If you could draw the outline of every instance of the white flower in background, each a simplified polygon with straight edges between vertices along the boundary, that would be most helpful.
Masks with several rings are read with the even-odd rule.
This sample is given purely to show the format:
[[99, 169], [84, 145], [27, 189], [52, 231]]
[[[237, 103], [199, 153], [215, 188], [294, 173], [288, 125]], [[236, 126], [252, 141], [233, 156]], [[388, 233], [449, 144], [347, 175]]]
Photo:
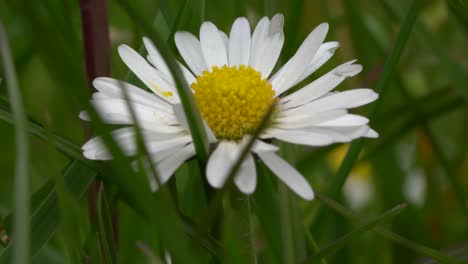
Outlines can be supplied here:
[[[257, 180], [254, 156], [262, 160], [278, 178], [304, 199], [311, 200], [314, 196], [311, 186], [300, 173], [275, 153], [279, 149], [263, 140], [276, 139], [292, 143], [313, 146], [323, 146], [338, 142], [347, 142], [360, 137], [378, 137], [377, 133], [368, 127], [368, 119], [348, 113], [348, 109], [367, 104], [377, 99], [378, 95], [370, 89], [358, 89], [342, 92], [330, 92], [345, 79], [359, 73], [363, 68], [352, 61], [343, 64], [293, 93], [285, 94], [288, 90], [309, 76], [327, 61], [340, 45], [335, 41], [323, 43], [328, 30], [328, 24], [322, 23], [310, 33], [292, 58], [275, 73], [271, 74], [280, 55], [284, 40], [283, 25], [283, 15], [277, 14], [271, 20], [265, 17], [260, 20], [252, 34], [249, 23], [245, 18], [238, 18], [234, 23], [228, 36], [210, 22], [204, 22], [200, 30], [200, 39], [187, 32], [176, 32], [175, 43], [188, 68], [180, 64], [187, 82], [191, 85], [196, 102], [209, 131], [210, 141], [215, 148], [208, 161], [206, 175], [211, 187], [222, 188], [229, 171], [249, 137], [272, 104], [276, 103], [274, 114], [267, 128], [260, 136], [235, 177], [234, 181], [239, 190], [247, 194], [254, 192]], [[114, 131], [113, 135], [128, 155], [134, 155], [136, 151], [133, 123], [120, 88], [126, 88], [144, 135], [144, 140], [159, 173], [161, 182], [165, 183], [182, 163], [195, 155], [191, 136], [186, 126], [173, 78], [158, 50], [149, 39], [143, 38], [148, 54], [148, 62], [129, 46], [121, 45], [118, 50], [123, 61], [152, 92], [148, 92], [130, 84], [109, 78], [96, 78], [93, 83], [98, 92], [93, 95], [92, 103], [108, 123], [128, 126]], [[87, 142], [83, 147], [85, 158], [101, 160], [112, 159], [100, 138], [96, 137]], [[87, 114], [82, 113], [80, 118], [88, 120]], [[152, 189], [156, 189], [156, 184], [152, 181]]]

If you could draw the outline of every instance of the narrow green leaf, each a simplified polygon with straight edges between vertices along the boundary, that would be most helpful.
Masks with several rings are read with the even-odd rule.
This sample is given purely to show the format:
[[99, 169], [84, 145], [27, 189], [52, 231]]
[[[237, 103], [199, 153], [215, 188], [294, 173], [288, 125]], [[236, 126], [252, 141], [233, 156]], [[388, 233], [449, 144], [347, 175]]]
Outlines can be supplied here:
[[[181, 70], [165, 41], [159, 35], [159, 34], [152, 29], [151, 24], [144, 20], [144, 16], [140, 15], [128, 0], [119, 0], [118, 2], [141, 30], [151, 38], [160, 52], [174, 78], [179, 97], [187, 119], [188, 124], [193, 140], [198, 159], [204, 164], [205, 164], [208, 159], [209, 153], [209, 145], [206, 134], [204, 124], [197, 107], [190, 88], [186, 82]], [[169, 24], [173, 24], [170, 20]]]
[[225, 202], [223, 218], [223, 241], [226, 249], [224, 255], [223, 262], [232, 264], [241, 263], [252, 264], [257, 262], [257, 258], [255, 254], [255, 248], [252, 233], [252, 225], [250, 215], [250, 206], [249, 197], [236, 190], [230, 193], [229, 199]]
[[[29, 133], [33, 135], [46, 142], [50, 140], [53, 145], [65, 155], [69, 157], [79, 161], [84, 164], [94, 169], [94, 170], [102, 172], [104, 169], [101, 165], [96, 162], [91, 160], [87, 160], [82, 154], [81, 147], [69, 140], [57, 135], [43, 127], [43, 126], [36, 122], [31, 120], [29, 120], [27, 124], [27, 129]], [[0, 107], [0, 120], [14, 125], [13, 115], [8, 111], [2, 107]], [[1, 99], [0, 102], [4, 102]]]
[[218, 210], [222, 203], [223, 196], [229, 189], [233, 187], [233, 183], [234, 177], [237, 173], [241, 167], [242, 163], [250, 152], [255, 142], [260, 134], [266, 127], [275, 109], [275, 105], [271, 105], [270, 107], [255, 130], [254, 130], [245, 146], [242, 149], [238, 157], [229, 172], [222, 189], [216, 193], [215, 197], [210, 201], [208, 208], [201, 219], [196, 235], [197, 240], [200, 239], [209, 228], [218, 212]]
[[137, 240], [136, 245], [140, 250], [147, 258], [149, 264], [164, 264], [164, 263], [161, 259], [157, 257], [149, 246]]
[[14, 247], [14, 254], [12, 262], [20, 264], [28, 263], [30, 259], [30, 227], [29, 216], [30, 212], [29, 193], [30, 184], [29, 173], [29, 153], [26, 117], [20, 91], [18, 86], [15, 69], [13, 63], [9, 46], [7, 35], [2, 23], [0, 20], [0, 51], [7, 81], [7, 85], [8, 95], [12, 104], [12, 110], [15, 127], [16, 164], [15, 165], [15, 184], [14, 189], [15, 217], [13, 235], [17, 242]]
[[328, 245], [323, 248], [316, 254], [307, 258], [303, 263], [315, 263], [333, 253], [352, 241], [352, 240], [373, 228], [378, 224], [400, 213], [406, 206], [406, 204], [402, 204], [393, 208], [386, 212], [372, 219], [367, 221], [349, 233], [338, 239], [332, 243]]
[[111, 218], [111, 212], [109, 206], [104, 189], [104, 185], [101, 184], [101, 187], [98, 194], [97, 214], [98, 226], [98, 232], [100, 244], [101, 249], [103, 254], [103, 259], [107, 262], [105, 263], [116, 264], [117, 262], [117, 254], [116, 250], [117, 246], [115, 243], [115, 236], [112, 229], [113, 226]]
[[[427, 48], [430, 52], [432, 54], [438, 57], [441, 65], [440, 70], [444, 72], [454, 84], [455, 88], [461, 96], [463, 96], [466, 102], [468, 99], [468, 89], [466, 89], [466, 84], [468, 81], [467, 73], [461, 66], [449, 58], [446, 45], [442, 45], [443, 40], [437, 38], [436, 35], [431, 32], [421, 23], [416, 22], [414, 26], [415, 30], [414, 34], [416, 35], [415, 41], [418, 41], [418, 45], [422, 48]], [[401, 4], [391, 0], [380, 1], [385, 6], [385, 10], [398, 20], [403, 21], [405, 14]], [[466, 12], [466, 3], [465, 5], [465, 14]]]
[[466, 34], [468, 34], [468, 5], [466, 0], [446, 0], [447, 3], [450, 9], [455, 15], [465, 31]]
[[[376, 232], [384, 237], [393, 241], [399, 244], [420, 254], [431, 258], [445, 264], [461, 264], [464, 263], [454, 258], [443, 253], [410, 240], [405, 238], [382, 227], [378, 226], [375, 229]], [[321, 193], [316, 192], [315, 195], [322, 203], [341, 215], [349, 219], [354, 221], [363, 223], [365, 220], [360, 216], [344, 207], [332, 199]]]
[[[60, 222], [59, 215], [59, 207], [55, 188], [52, 178], [40, 189], [33, 194], [31, 198], [31, 217], [27, 217], [31, 222], [31, 256], [35, 255], [52, 236], [56, 230]], [[91, 170], [77, 161], [73, 161], [68, 165], [64, 171], [63, 176], [70, 192], [74, 195], [76, 199], [80, 199], [86, 192], [89, 185], [98, 173]], [[0, 263], [10, 263], [13, 245], [18, 243], [14, 236], [12, 240], [0, 257]], [[11, 215], [5, 219], [6, 226], [6, 230], [10, 230], [13, 223], [13, 216]]]
[[271, 259], [276, 260], [276, 263], [282, 263], [283, 257], [283, 242], [280, 231], [281, 230], [280, 211], [278, 199], [272, 180], [273, 178], [271, 173], [262, 162], [257, 161], [256, 164], [258, 177], [256, 190], [253, 196], [253, 203], [254, 211], [257, 215], [266, 240], [266, 247], [268, 251], [270, 249], [273, 256]]
[[[95, 161], [85, 159], [82, 155], [79, 146], [68, 140], [52, 133], [36, 122], [29, 121], [28, 125], [29, 133], [30, 133], [45, 141], [48, 141], [48, 134], [52, 134], [52, 142], [56, 148], [68, 156], [91, 168], [95, 171], [103, 174], [105, 179], [110, 179], [111, 183], [113, 172]], [[202, 244], [213, 256], [221, 257], [220, 251], [221, 251], [219, 243], [214, 238], [210, 237], [207, 239], [203, 239]], [[11, 113], [5, 110], [0, 109], [0, 120], [10, 123], [13, 122]], [[185, 226], [185, 232], [188, 235], [193, 236], [193, 224], [186, 216], [184, 220]], [[35, 193], [31, 200], [33, 210], [34, 210], [34, 206], [38, 201], [42, 201], [42, 196]], [[146, 215], [141, 211], [141, 208], [131, 199], [126, 201], [138, 212], [143, 215]], [[54, 188], [53, 182], [49, 182], [48, 189], [44, 188], [39, 189], [44, 195], [47, 195], [50, 189]]]
[[[406, 16], [396, 40], [395, 45], [389, 57], [385, 63], [382, 75], [380, 77], [376, 86], [376, 91], [380, 94], [380, 98], [384, 98], [385, 91], [394, 73], [400, 57], [409, 37], [414, 24], [417, 18], [422, 5], [424, 1], [422, 0], [414, 0]], [[360, 152], [364, 144], [364, 139], [360, 139], [353, 142], [350, 147], [341, 165], [340, 166], [336, 175], [333, 179], [330, 189], [331, 197], [336, 197], [341, 190], [353, 166], [357, 160]], [[376, 113], [376, 110], [381, 103], [382, 99], [380, 99], [374, 104], [369, 112], [369, 119], [372, 120]]]

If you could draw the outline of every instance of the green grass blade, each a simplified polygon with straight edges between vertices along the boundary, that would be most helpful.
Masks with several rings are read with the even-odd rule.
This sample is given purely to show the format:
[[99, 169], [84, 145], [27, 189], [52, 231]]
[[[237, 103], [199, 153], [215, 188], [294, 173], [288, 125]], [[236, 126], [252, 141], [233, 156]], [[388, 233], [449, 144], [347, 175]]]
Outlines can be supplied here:
[[[382, 75], [380, 77], [376, 86], [376, 90], [380, 95], [381, 99], [372, 105], [369, 114], [369, 119], [372, 120], [376, 113], [376, 110], [385, 96], [385, 91], [394, 73], [400, 57], [404, 48], [405, 47], [414, 24], [424, 1], [420, 0], [414, 0], [410, 8], [402, 25], [391, 53], [389, 57], [385, 63]], [[364, 144], [364, 139], [359, 139], [352, 143], [330, 186], [330, 192], [331, 197], [337, 197], [343, 186], [352, 168], [356, 162]]]
[[407, 205], [403, 204], [393, 208], [386, 212], [372, 219], [367, 221], [352, 231], [338, 239], [332, 243], [328, 245], [323, 248], [316, 254], [307, 258], [303, 263], [315, 263], [333, 253], [352, 241], [352, 240], [373, 228], [378, 224], [400, 213]]
[[117, 248], [115, 236], [112, 229], [113, 225], [111, 217], [111, 213], [103, 185], [102, 184], [98, 194], [97, 215], [99, 240], [103, 255], [103, 259], [106, 260], [106, 263], [115, 264], [117, 263]]
[[[31, 198], [31, 216], [27, 218], [31, 220], [31, 256], [34, 256], [52, 236], [56, 230], [60, 222], [59, 215], [59, 206], [55, 187], [52, 178], [40, 189], [33, 194]], [[91, 170], [77, 161], [72, 161], [64, 171], [63, 176], [70, 192], [78, 199], [82, 198], [86, 193], [88, 187], [97, 174], [97, 173]], [[11, 242], [0, 257], [0, 263], [10, 263], [12, 255], [12, 246], [18, 242], [14, 236]], [[9, 230], [13, 224], [14, 215], [9, 215], [5, 221], [7, 230]]]
[[468, 34], [468, 3], [464, 0], [446, 0], [447, 3], [450, 9], [455, 15], [465, 31], [465, 34]]
[[[91, 160], [87, 160], [82, 154], [81, 147], [73, 142], [54, 133], [48, 130], [43, 126], [35, 121], [29, 120], [27, 123], [27, 129], [29, 133], [33, 135], [46, 142], [50, 140], [52, 141], [51, 143], [60, 151], [65, 155], [75, 160], [77, 160], [91, 168], [102, 173], [104, 170], [102, 166], [96, 162]], [[1, 120], [10, 124], [14, 124], [14, 121], [12, 113], [4, 109], [0, 109], [0, 120]]]
[[259, 219], [260, 225], [267, 244], [266, 248], [271, 250], [272, 259], [277, 261], [275, 263], [281, 263], [283, 259], [283, 240], [280, 231], [281, 227], [280, 216], [280, 210], [277, 196], [272, 182], [273, 176], [266, 166], [261, 162], [257, 161], [256, 164], [258, 175], [258, 179], [256, 191], [253, 195], [253, 203], [254, 211]]
[[151, 24], [144, 20], [144, 16], [139, 14], [128, 0], [119, 0], [118, 2], [141, 30], [153, 41], [164, 59], [174, 78], [179, 97], [185, 113], [198, 158], [204, 165], [208, 159], [209, 153], [209, 145], [206, 134], [204, 125], [201, 117], [192, 94], [191, 89], [186, 82], [181, 70], [176, 61], [165, 40], [162, 39], [157, 32], [152, 29]]
[[219, 207], [222, 205], [222, 200], [225, 193], [233, 187], [233, 183], [234, 177], [237, 173], [241, 167], [242, 163], [250, 152], [255, 142], [262, 131], [266, 128], [275, 109], [275, 105], [271, 105], [267, 112], [264, 116], [246, 144], [242, 149], [238, 157], [229, 172], [224, 184], [223, 188], [217, 192], [210, 202], [208, 208], [202, 217], [199, 225], [198, 229], [195, 234], [198, 239], [197, 240], [203, 236], [209, 228], [218, 212]]
[[13, 234], [14, 238], [17, 242], [14, 247], [14, 254], [12, 262], [20, 264], [29, 262], [30, 258], [30, 227], [29, 216], [30, 212], [29, 195], [30, 182], [29, 173], [29, 147], [27, 131], [26, 116], [18, 84], [9, 46], [7, 35], [2, 23], [0, 20], [0, 51], [7, 81], [8, 95], [12, 104], [12, 110], [15, 126], [15, 136], [16, 154], [14, 195], [15, 209], [15, 217]]
[[[42, 140], [47, 141], [48, 139], [48, 135], [51, 134], [52, 142], [56, 148], [68, 156], [91, 168], [95, 171], [102, 173], [104, 177], [112, 182], [113, 171], [106, 167], [94, 161], [85, 159], [81, 153], [80, 147], [74, 143], [49, 131], [37, 122], [29, 121], [28, 126], [29, 132]], [[221, 251], [219, 243], [214, 238], [210, 237], [201, 241], [203, 247], [207, 249], [213, 256], [221, 257], [220, 251]], [[184, 227], [185, 233], [190, 236], [194, 236], [194, 226], [192, 221], [186, 217], [183, 217]], [[12, 114], [5, 110], [0, 109], [0, 120], [10, 123], [13, 123]], [[146, 215], [141, 211], [141, 207], [130, 199], [126, 201], [133, 206], [131, 207], [143, 215]], [[33, 206], [36, 201], [41, 201], [40, 197], [33, 196], [32, 201]], [[46, 188], [42, 190], [46, 193]], [[52, 182], [50, 188], [53, 188]]]
[[[449, 58], [446, 46], [442, 44], [443, 40], [439, 39], [421, 23], [416, 22], [414, 26], [415, 29], [414, 34], [416, 36], [415, 41], [418, 41], [419, 46], [423, 48], [427, 48], [431, 53], [437, 56], [442, 66], [440, 70], [444, 72], [454, 84], [455, 88], [461, 96], [463, 96], [466, 102], [468, 99], [468, 89], [466, 89], [466, 84], [468, 80], [467, 74], [463, 67], [453, 61]], [[384, 6], [386, 11], [398, 20], [402, 21], [404, 17], [404, 12], [401, 5], [394, 1], [390, 0], [380, 1]]]
[[253, 242], [252, 229], [252, 225], [250, 215], [250, 206], [249, 197], [237, 191], [232, 191], [224, 204], [223, 225], [223, 242], [226, 248], [223, 263], [235, 264], [240, 263], [252, 264], [257, 263], [257, 257], [255, 253], [255, 246]]
[[[382, 227], [378, 226], [374, 229], [378, 234], [399, 244], [420, 254], [431, 258], [445, 264], [462, 264], [462, 262], [454, 258], [443, 253], [410, 240], [405, 238]], [[321, 193], [316, 192], [316, 197], [325, 205], [339, 214], [351, 220], [361, 223], [365, 221], [362, 217], [355, 213], [349, 210], [332, 199], [328, 197]]]

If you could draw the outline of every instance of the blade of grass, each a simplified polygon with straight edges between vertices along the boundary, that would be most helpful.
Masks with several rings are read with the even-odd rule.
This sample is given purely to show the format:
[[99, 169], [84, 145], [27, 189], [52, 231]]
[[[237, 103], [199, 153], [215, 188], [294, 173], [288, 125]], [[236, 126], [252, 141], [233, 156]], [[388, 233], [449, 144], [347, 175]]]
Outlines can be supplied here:
[[117, 263], [117, 254], [116, 250], [117, 246], [116, 244], [115, 235], [112, 228], [113, 224], [112, 225], [111, 213], [104, 189], [104, 185], [101, 185], [98, 195], [97, 206], [98, 234], [100, 242], [103, 259], [108, 263], [113, 264]]
[[[93, 170], [102, 174], [105, 179], [111, 179], [113, 174], [112, 170], [108, 167], [91, 160], [88, 160], [83, 157], [79, 146], [74, 143], [47, 130], [39, 124], [37, 122], [29, 121], [28, 125], [29, 133], [30, 133], [45, 141], [49, 140], [47, 135], [51, 133], [52, 143], [55, 147], [66, 155], [85, 165]], [[220, 250], [220, 244], [212, 237], [202, 240], [202, 245], [214, 256], [221, 257]], [[194, 226], [193, 221], [186, 217], [182, 217], [185, 226], [184, 230], [188, 235], [193, 236], [194, 232]], [[7, 111], [0, 109], [0, 120], [10, 123], [13, 123], [12, 114]], [[40, 197], [36, 197], [36, 192], [32, 199], [33, 206], [35, 201], [41, 201]], [[130, 202], [133, 208], [138, 212], [138, 206], [130, 201], [126, 202]], [[50, 189], [54, 185], [51, 183]], [[145, 214], [139, 212], [143, 215]]]
[[[52, 178], [45, 185], [31, 196], [31, 214], [28, 218], [31, 222], [31, 256], [34, 256], [52, 236], [56, 230], [60, 222], [59, 215], [59, 208], [57, 198], [56, 189]], [[86, 192], [90, 183], [95, 177], [97, 173], [91, 170], [77, 161], [73, 161], [65, 168], [63, 175], [68, 188], [77, 200], [82, 198]], [[0, 257], [0, 263], [11, 263], [12, 251], [12, 246], [18, 242], [14, 236], [10, 243]], [[14, 222], [14, 215], [10, 215], [5, 219], [6, 230], [10, 229]]]
[[105, 175], [107, 180], [116, 184], [125, 196], [136, 208], [137, 212], [141, 213], [152, 221], [156, 230], [164, 244], [172, 252], [178, 252], [174, 256], [177, 262], [186, 263], [197, 263], [196, 253], [183, 236], [182, 225], [173, 204], [169, 201], [167, 190], [162, 186], [155, 197], [151, 194], [146, 174], [146, 170], [141, 170], [137, 173], [135, 173], [128, 159], [124, 154], [121, 148], [110, 134], [110, 127], [102, 121], [102, 117], [98, 114], [94, 108], [90, 107], [88, 113], [92, 119], [96, 122], [95, 128], [98, 134], [100, 134], [105, 146], [113, 156], [113, 164], [116, 168], [116, 174], [112, 175]]
[[[312, 232], [306, 232], [306, 235], [307, 241], [309, 245], [313, 250], [315, 254], [319, 252], [320, 250], [320, 249], [317, 243], [313, 237], [311, 233]], [[327, 264], [327, 262], [325, 258], [323, 258], [320, 260], [321, 264]]]
[[13, 233], [14, 238], [17, 242], [14, 247], [14, 254], [12, 262], [20, 264], [29, 262], [30, 258], [30, 227], [29, 216], [30, 212], [29, 195], [30, 182], [29, 175], [29, 153], [26, 117], [23, 104], [22, 99], [18, 85], [15, 70], [11, 56], [7, 35], [2, 23], [0, 20], [0, 51], [7, 81], [7, 85], [8, 95], [12, 104], [12, 109], [15, 125], [15, 140], [16, 150], [14, 195], [15, 211], [15, 223]]
[[[450, 59], [447, 53], [447, 49], [438, 38], [425, 27], [423, 23], [416, 22], [414, 26], [415, 41], [418, 41], [419, 46], [422, 48], [428, 48], [430, 52], [438, 57], [442, 66], [440, 70], [444, 72], [453, 82], [455, 87], [460, 95], [464, 97], [465, 101], [468, 100], [468, 89], [466, 89], [466, 84], [468, 81], [467, 73], [461, 66]], [[396, 21], [403, 21], [404, 16], [404, 12], [401, 5], [394, 1], [386, 0], [380, 2], [385, 6], [384, 10], [388, 12]]]
[[209, 145], [206, 134], [204, 125], [192, 94], [191, 89], [186, 82], [181, 70], [165, 41], [160, 37], [158, 33], [153, 30], [149, 22], [145, 21], [144, 16], [139, 14], [128, 0], [118, 0], [118, 2], [128, 15], [143, 32], [148, 35], [155, 44], [171, 72], [174, 77], [176, 88], [186, 116], [188, 124], [193, 140], [198, 159], [200, 160], [202, 164], [206, 164], [209, 154]]
[[[376, 112], [384, 97], [386, 89], [392, 77], [398, 63], [399, 59], [406, 44], [414, 24], [424, 1], [422, 0], [414, 0], [410, 8], [402, 25], [400, 32], [397, 37], [394, 47], [389, 57], [385, 63], [383, 72], [376, 86], [376, 90], [380, 95], [381, 99], [372, 105], [368, 115], [370, 120], [375, 116]], [[331, 184], [330, 190], [329, 192], [332, 197], [337, 197], [351, 170], [358, 158], [360, 152], [364, 144], [364, 139], [360, 139], [353, 142], [350, 147]]]
[[[376, 85], [376, 90], [380, 95], [380, 100], [379, 100], [370, 106], [368, 117], [371, 123], [375, 116], [378, 108], [380, 106], [385, 94], [386, 89], [394, 73], [401, 55], [405, 47], [424, 1], [422, 0], [414, 0], [411, 5], [403, 22], [400, 31], [397, 36], [394, 46], [389, 56], [384, 65], [383, 71]], [[339, 195], [346, 180], [350, 172], [354, 165], [358, 160], [359, 155], [364, 145], [365, 140], [361, 138], [352, 142], [336, 174], [328, 188], [328, 192], [331, 197], [336, 199]], [[326, 216], [321, 207], [318, 208], [317, 218], [315, 221], [314, 226], [322, 224]]]
[[292, 224], [293, 226], [292, 220], [290, 215], [292, 214], [289, 204], [289, 190], [286, 186], [282, 184], [278, 186], [279, 191], [278, 191], [280, 215], [281, 223], [280, 227], [281, 237], [283, 241], [283, 246], [282, 250], [283, 254], [283, 263], [295, 263], [296, 258], [294, 250], [294, 238], [292, 230]]
[[260, 134], [266, 127], [274, 111], [275, 105], [271, 105], [267, 112], [255, 130], [251, 135], [250, 139], [242, 149], [238, 157], [229, 172], [223, 187], [217, 192], [210, 202], [208, 208], [201, 218], [198, 228], [195, 233], [196, 241], [198, 241], [207, 231], [211, 225], [216, 216], [220, 206], [222, 205], [222, 200], [226, 192], [231, 188], [233, 188], [233, 183], [234, 177], [237, 173], [241, 167], [242, 163], [250, 152], [256, 140]]
[[377, 225], [390, 218], [400, 213], [408, 205], [403, 204], [397, 206], [374, 218], [365, 222], [355, 229], [347, 234], [341, 237], [335, 241], [321, 249], [318, 253], [314, 255], [307, 258], [303, 263], [315, 263], [333, 253], [352, 241], [352, 240], [373, 228]]
[[[59, 150], [65, 155], [75, 160], [77, 160], [96, 171], [102, 172], [104, 171], [104, 167], [96, 162], [91, 160], [87, 160], [82, 154], [81, 147], [69, 140], [59, 136], [48, 130], [38, 123], [34, 121], [29, 120], [27, 124], [27, 129], [29, 133], [37, 137], [42, 140], [48, 142], [49, 138], [48, 134], [50, 134], [51, 143]], [[13, 114], [8, 111], [0, 109], [0, 119], [10, 124], [14, 124]]]
[[462, 0], [446, 0], [446, 2], [450, 9], [455, 15], [458, 20], [462, 26], [465, 32], [465, 34], [468, 34], [468, 6], [466, 1]]
[[[55, 185], [55, 192], [57, 195], [57, 203], [59, 210], [60, 228], [63, 234], [61, 237], [65, 245], [67, 254], [67, 262], [73, 264], [77, 264], [81, 262], [79, 241], [80, 239], [79, 235], [81, 226], [79, 222], [75, 220], [78, 216], [78, 205], [67, 187], [63, 176], [60, 172], [62, 168], [55, 167], [53, 162], [51, 162], [49, 168], [51, 168]], [[48, 144], [53, 148], [53, 136], [49, 130], [47, 130]], [[47, 122], [51, 122], [49, 116], [46, 116]], [[43, 161], [48, 162], [48, 157], [45, 157]]]
[[468, 216], [468, 207], [466, 203], [468, 200], [464, 189], [457, 175], [454, 170], [452, 165], [444, 152], [443, 148], [437, 140], [435, 135], [426, 119], [421, 118], [423, 114], [421, 110], [419, 105], [412, 96], [401, 80], [399, 80], [398, 84], [399, 89], [408, 103], [413, 105], [413, 112], [415, 117], [420, 120], [420, 125], [427, 137], [434, 151], [441, 166], [449, 180], [455, 193], [457, 199], [466, 216]]
[[276, 263], [282, 263], [283, 259], [283, 240], [280, 231], [281, 226], [280, 217], [280, 210], [277, 196], [271, 179], [273, 179], [272, 174], [262, 162], [257, 161], [256, 164], [258, 176], [257, 188], [253, 195], [253, 203], [254, 211], [258, 217], [266, 242], [266, 248], [271, 250], [273, 260], [276, 260]]
[[[443, 253], [410, 240], [390, 231], [382, 227], [378, 226], [374, 229], [380, 235], [420, 254], [431, 258], [445, 264], [462, 264], [462, 262], [454, 258]], [[362, 217], [341, 205], [332, 199], [321, 193], [316, 192], [316, 197], [325, 205], [336, 212], [345, 217], [351, 220], [361, 223], [365, 221]]]
[[380, 142], [366, 152], [362, 159], [363, 160], [369, 160], [372, 156], [377, 155], [380, 151], [385, 149], [391, 146], [396, 140], [400, 138], [405, 134], [410, 132], [419, 125], [421, 121], [425, 120], [429, 121], [441, 116], [446, 113], [460, 108], [461, 107], [465, 106], [464, 99], [460, 97], [451, 98], [442, 104], [437, 106], [423, 114], [422, 116], [414, 116], [407, 119], [403, 124], [399, 126], [393, 131], [388, 133], [388, 136], [383, 137]]

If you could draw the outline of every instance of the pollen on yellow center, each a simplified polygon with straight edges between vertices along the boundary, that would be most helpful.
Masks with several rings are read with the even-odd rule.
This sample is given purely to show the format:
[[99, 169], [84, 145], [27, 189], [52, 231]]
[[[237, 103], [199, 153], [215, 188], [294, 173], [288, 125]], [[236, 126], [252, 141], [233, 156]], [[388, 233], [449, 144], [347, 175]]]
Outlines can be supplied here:
[[220, 68], [215, 66], [209, 71], [204, 71], [191, 86], [194, 91], [194, 95], [202, 116], [218, 139], [223, 139], [236, 140], [240, 139], [246, 134], [252, 133], [259, 124], [273, 102], [275, 93], [267, 79], [262, 79], [261, 74], [251, 67], [243, 65], [230, 67], [226, 65]]

